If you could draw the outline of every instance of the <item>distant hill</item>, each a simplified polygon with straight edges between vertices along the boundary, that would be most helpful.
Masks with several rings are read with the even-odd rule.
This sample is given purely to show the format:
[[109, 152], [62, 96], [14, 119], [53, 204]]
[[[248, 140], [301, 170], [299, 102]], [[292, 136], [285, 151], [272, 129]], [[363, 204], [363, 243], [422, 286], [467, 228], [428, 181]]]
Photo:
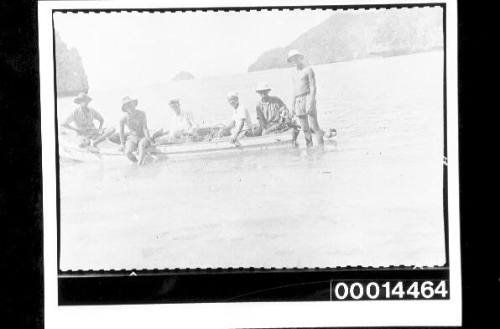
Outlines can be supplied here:
[[248, 72], [291, 66], [286, 61], [286, 55], [290, 49], [297, 49], [305, 55], [308, 63], [313, 64], [320, 64], [352, 60], [374, 56], [392, 56], [426, 51], [443, 48], [442, 11], [438, 8], [413, 8], [411, 9], [336, 11], [324, 22], [301, 35], [287, 47], [272, 49], [264, 53], [248, 68]]
[[83, 91], [87, 91], [89, 88], [87, 76], [84, 69], [80, 55], [77, 49], [68, 47], [62, 40], [59, 34], [56, 31], [55, 38], [56, 76], [57, 92], [58, 96], [66, 96], [75, 95]]
[[195, 78], [193, 74], [190, 73], [185, 71], [182, 71], [178, 73], [172, 78], [172, 81], [179, 81], [186, 80], [190, 80]]

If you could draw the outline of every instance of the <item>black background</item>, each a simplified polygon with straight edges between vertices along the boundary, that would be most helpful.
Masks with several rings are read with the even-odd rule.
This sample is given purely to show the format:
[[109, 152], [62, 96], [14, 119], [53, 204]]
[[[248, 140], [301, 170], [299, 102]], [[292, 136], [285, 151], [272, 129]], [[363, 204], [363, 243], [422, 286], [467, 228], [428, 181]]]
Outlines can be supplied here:
[[[8, 328], [43, 328], [42, 204], [41, 155], [37, 33], [36, 1], [22, 1], [0, 2], [0, 167], [0, 218], [2, 237], [0, 241], [3, 256], [0, 263], [0, 278], [1, 326]], [[497, 231], [487, 229], [498, 220], [497, 212], [488, 212], [487, 207], [496, 197], [494, 190], [485, 189], [485, 185], [492, 185], [495, 148], [487, 149], [484, 144], [487, 133], [486, 123], [476, 115], [498, 111], [498, 104], [487, 102], [487, 86], [491, 80], [494, 87], [499, 84], [491, 78], [493, 67], [487, 59], [487, 53], [494, 51], [488, 47], [498, 39], [495, 28], [486, 28], [485, 24], [496, 21], [486, 17], [488, 13], [495, 14], [494, 8], [486, 7], [486, 3], [460, 1], [459, 6], [459, 40], [460, 172], [464, 324], [467, 327], [478, 327], [486, 324], [496, 326], [488, 321], [492, 311], [498, 311], [500, 293]], [[480, 166], [481, 170], [472, 170], [474, 164]], [[488, 68], [479, 68], [486, 61]], [[474, 27], [479, 27], [477, 32], [470, 31]], [[478, 141], [472, 142], [473, 137], [479, 137]], [[482, 129], [475, 129], [480, 122]], [[475, 95], [473, 91], [482, 91]]]
[[[130, 276], [131, 272], [123, 270], [107, 271], [59, 271], [58, 288], [59, 305], [133, 304], [144, 303], [196, 303], [229, 301], [236, 302], [265, 301], [327, 301], [330, 297], [330, 280], [356, 279], [377, 281], [381, 284], [386, 280], [437, 280], [448, 279], [448, 267], [446, 266], [421, 269], [415, 269], [410, 266], [393, 266], [386, 268], [373, 268], [369, 267], [317, 269], [272, 269], [249, 268], [205, 270], [194, 269], [186, 270], [145, 270], [135, 271], [136, 276]], [[323, 8], [337, 10], [355, 8], [361, 10], [376, 8], [395, 9], [404, 5], [380, 5], [376, 6], [359, 5], [355, 6], [316, 6], [311, 8]], [[447, 210], [447, 171], [445, 166], [444, 185], [444, 209]], [[444, 212], [445, 230], [447, 231], [448, 213]], [[89, 11], [73, 9], [75, 13]], [[446, 102], [443, 111], [446, 119]], [[447, 248], [448, 243], [446, 234], [445, 243]], [[232, 9], [224, 8], [227, 12]], [[297, 10], [302, 7], [293, 7]], [[447, 11], [443, 10], [443, 16]]]

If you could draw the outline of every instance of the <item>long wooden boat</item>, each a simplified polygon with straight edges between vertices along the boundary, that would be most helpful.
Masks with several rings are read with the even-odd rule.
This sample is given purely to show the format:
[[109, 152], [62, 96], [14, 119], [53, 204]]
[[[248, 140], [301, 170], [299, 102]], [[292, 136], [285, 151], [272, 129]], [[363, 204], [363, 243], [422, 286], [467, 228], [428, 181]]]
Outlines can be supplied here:
[[[291, 146], [292, 138], [290, 131], [283, 133], [263, 136], [240, 138], [236, 144], [231, 143], [228, 137], [212, 141], [175, 143], [163, 145], [157, 145], [150, 149], [150, 153], [153, 157], [172, 158], [191, 156], [201, 156], [213, 154], [223, 154], [238, 153], [252, 150], [254, 151], [271, 149], [281, 147]], [[110, 142], [104, 142], [99, 145], [99, 152], [92, 152], [85, 148], [80, 148], [69, 140], [60, 137], [59, 142], [59, 156], [61, 159], [77, 161], [101, 161], [105, 159], [120, 158], [126, 159], [121, 151], [120, 153], [117, 145]], [[325, 138], [326, 144], [333, 138]]]

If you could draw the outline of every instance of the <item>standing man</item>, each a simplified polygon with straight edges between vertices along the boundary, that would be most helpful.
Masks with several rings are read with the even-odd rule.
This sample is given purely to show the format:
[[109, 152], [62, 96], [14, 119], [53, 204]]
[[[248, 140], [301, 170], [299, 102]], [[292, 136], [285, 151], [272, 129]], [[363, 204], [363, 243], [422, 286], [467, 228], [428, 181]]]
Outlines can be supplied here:
[[299, 119], [305, 138], [307, 147], [311, 147], [313, 145], [312, 140], [312, 131], [316, 136], [317, 144], [321, 146], [325, 144], [323, 138], [324, 133], [319, 126], [317, 117], [316, 100], [316, 84], [314, 71], [304, 63], [304, 56], [296, 50], [290, 50], [287, 57], [288, 62], [295, 64], [296, 68], [293, 79], [292, 111]]
[[[87, 147], [91, 151], [98, 152], [97, 145], [113, 134], [115, 130], [112, 128], [103, 128], [104, 120], [102, 116], [95, 110], [89, 107], [88, 105], [92, 99], [85, 93], [81, 93], [74, 99], [74, 103], [78, 104], [78, 108], [74, 110], [71, 114], [65, 121], [62, 126], [76, 132], [80, 138], [79, 147]], [[99, 121], [99, 126], [97, 129], [94, 124], [94, 120]], [[71, 126], [72, 122], [76, 126]]]
[[[132, 99], [128, 96], [122, 99], [122, 111], [126, 113], [124, 117], [120, 121], [120, 141], [121, 145], [120, 149], [124, 152], [128, 159], [140, 165], [143, 164], [146, 154], [147, 148], [152, 144], [147, 125], [147, 121], [145, 112], [136, 109], [138, 103], [138, 99]], [[129, 133], [125, 135], [124, 127], [127, 126]], [[138, 150], [138, 159], [133, 153]]]

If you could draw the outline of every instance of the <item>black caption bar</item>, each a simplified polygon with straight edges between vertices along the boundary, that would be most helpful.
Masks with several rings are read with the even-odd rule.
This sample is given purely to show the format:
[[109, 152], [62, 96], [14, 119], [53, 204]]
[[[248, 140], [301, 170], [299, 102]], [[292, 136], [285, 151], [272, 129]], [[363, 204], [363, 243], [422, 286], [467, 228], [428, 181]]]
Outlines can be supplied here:
[[[399, 287], [394, 288], [398, 281], [403, 283], [404, 296], [400, 299], [413, 299], [409, 288], [413, 282], [419, 282], [418, 290], [421, 295], [417, 299], [425, 299], [429, 291], [425, 282], [429, 281], [433, 283], [434, 294], [431, 299], [442, 298], [436, 285], [444, 280], [448, 291], [449, 267], [420, 268], [402, 267], [390, 267], [388, 268], [350, 268], [297, 270], [260, 270], [256, 269], [236, 270], [211, 270], [170, 271], [104, 272], [65, 272], [59, 274], [59, 305], [133, 304], [156, 303], [250, 302], [279, 301], [333, 301], [342, 300], [335, 296], [335, 286], [342, 282], [346, 284], [350, 292], [350, 285], [359, 282], [363, 287], [363, 295], [359, 299], [371, 299], [375, 289], [370, 284], [368, 296], [365, 288], [372, 282], [379, 284], [379, 300], [385, 298], [384, 284], [389, 281], [391, 294], [389, 299], [399, 299]], [[345, 300], [356, 300], [358, 292], [358, 285], [354, 285], [352, 295], [346, 295]]]
[[378, 279], [376, 280], [332, 280], [330, 287], [330, 300], [334, 301], [365, 300], [417, 300], [440, 299], [449, 299], [450, 297], [448, 280], [427, 280], [423, 279], [411, 280], [406, 279], [400, 280], [384, 280]]

